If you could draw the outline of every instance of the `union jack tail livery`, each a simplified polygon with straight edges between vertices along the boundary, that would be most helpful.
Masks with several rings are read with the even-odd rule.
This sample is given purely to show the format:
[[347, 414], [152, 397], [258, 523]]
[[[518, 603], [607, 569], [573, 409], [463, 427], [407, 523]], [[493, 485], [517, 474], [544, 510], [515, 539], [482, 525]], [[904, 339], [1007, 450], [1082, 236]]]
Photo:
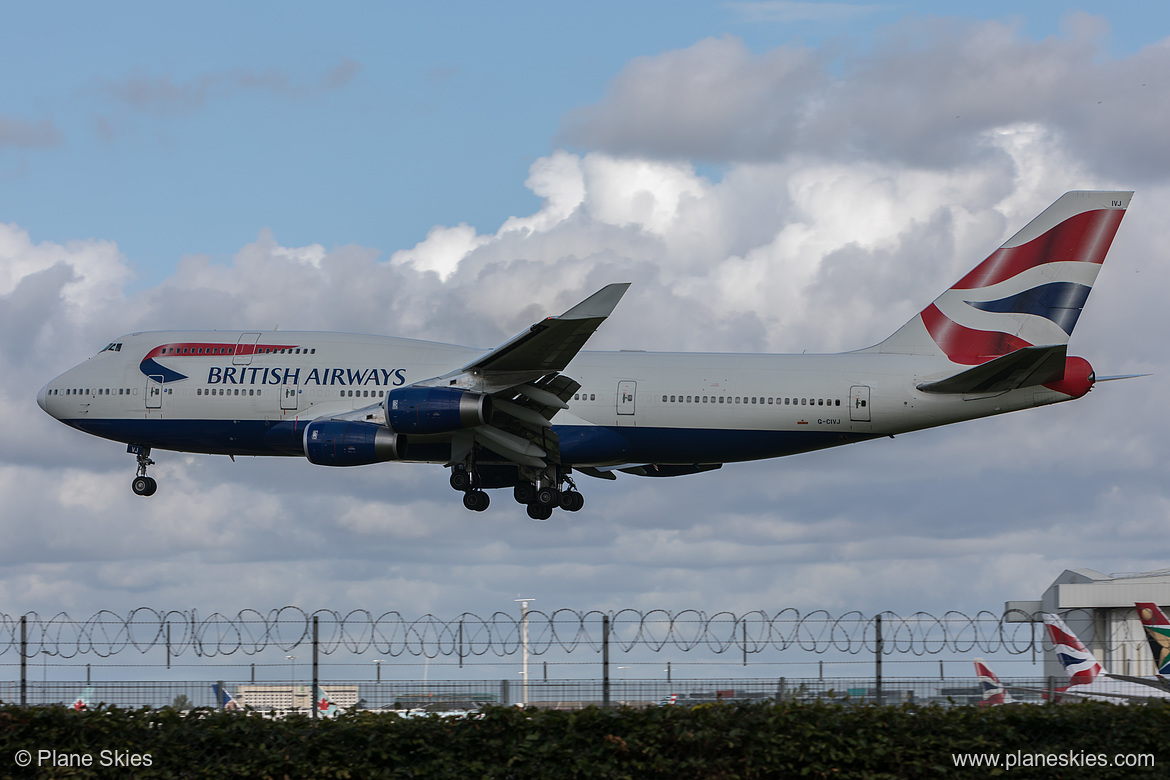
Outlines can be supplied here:
[[976, 674], [981, 688], [983, 698], [978, 704], [982, 706], [993, 706], [1014, 703], [1014, 699], [986, 664], [982, 658], [975, 658], [974, 662]]
[[1139, 617], [1145, 630], [1158, 675], [1165, 675], [1170, 674], [1170, 622], [1156, 604], [1147, 602], [1137, 602], [1135, 606]]
[[1042, 385], [1078, 398], [1092, 388], [1092, 369], [1084, 358], [1066, 358], [1067, 344], [1130, 200], [1132, 192], [1073, 191], [1066, 193], [903, 327], [875, 348], [879, 352], [944, 356], [953, 364], [982, 367], [921, 390], [940, 392], [979, 392], [989, 373], [1016, 374], [1015, 387]]
[[1059, 616], [1045, 612], [1042, 617], [1054, 648], [1054, 652], [1070, 678], [1070, 686], [1091, 684], [1105, 670], [1087, 648], [1065, 624]]

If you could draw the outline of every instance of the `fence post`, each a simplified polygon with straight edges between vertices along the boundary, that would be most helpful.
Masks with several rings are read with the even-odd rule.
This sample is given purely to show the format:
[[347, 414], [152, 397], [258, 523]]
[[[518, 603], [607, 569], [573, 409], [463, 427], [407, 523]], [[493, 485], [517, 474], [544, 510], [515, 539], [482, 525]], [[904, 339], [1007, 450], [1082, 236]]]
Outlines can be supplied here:
[[311, 695], [312, 717], [315, 720], [318, 716], [317, 698], [318, 684], [318, 616], [314, 615], [312, 619], [312, 688]]
[[22, 707], [27, 705], [27, 615], [22, 615], [20, 621], [20, 641], [21, 645], [20, 654], [20, 675], [21, 679], [20, 688], [20, 703]]
[[166, 625], [166, 667], [169, 671], [171, 667], [171, 628], [169, 620]]
[[602, 628], [603, 634], [602, 638], [603, 692], [603, 707], [610, 707], [610, 686], [609, 663], [609, 631], [610, 625], [608, 615], [602, 615]]
[[779, 680], [777, 692], [777, 697], [776, 702], [781, 702], [785, 700], [786, 677], [780, 677]]
[[883, 650], [882, 627], [882, 617], [880, 613], [875, 617], [876, 631], [876, 651], [875, 660], [876, 682], [876, 698], [879, 705], [884, 704], [884, 699], [882, 685], [882, 656]]
[[504, 679], [500, 681], [500, 702], [502, 706], [507, 706], [510, 704], [509, 681], [510, 680]]

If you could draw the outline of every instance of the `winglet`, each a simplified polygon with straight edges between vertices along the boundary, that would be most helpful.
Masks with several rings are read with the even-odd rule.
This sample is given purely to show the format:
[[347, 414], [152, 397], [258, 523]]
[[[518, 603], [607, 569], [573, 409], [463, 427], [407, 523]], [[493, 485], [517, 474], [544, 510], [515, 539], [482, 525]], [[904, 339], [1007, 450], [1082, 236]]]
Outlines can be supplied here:
[[612, 313], [632, 283], [611, 283], [574, 306], [558, 317], [552, 318], [566, 320], [573, 319], [606, 318]]

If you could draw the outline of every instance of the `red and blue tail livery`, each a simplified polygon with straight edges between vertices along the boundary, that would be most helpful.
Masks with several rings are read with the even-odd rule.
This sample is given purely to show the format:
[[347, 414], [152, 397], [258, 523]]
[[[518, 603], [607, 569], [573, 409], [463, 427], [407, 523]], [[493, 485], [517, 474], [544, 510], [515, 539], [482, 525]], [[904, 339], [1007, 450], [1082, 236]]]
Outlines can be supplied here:
[[982, 658], [975, 658], [974, 662], [976, 675], [982, 692], [982, 699], [978, 702], [978, 706], [995, 706], [1015, 703], [1013, 698], [994, 673], [986, 664]]
[[1104, 671], [1102, 666], [1073, 632], [1069, 630], [1062, 619], [1056, 615], [1045, 612], [1043, 619], [1056, 656], [1068, 675], [1070, 685], [1086, 685], [1092, 683]]
[[575, 513], [584, 507], [581, 479], [664, 478], [712, 472], [725, 464], [786, 456], [1076, 399], [1089, 393], [1097, 379], [1087, 360], [1068, 354], [1070, 338], [1129, 203], [1131, 192], [1070, 192], [1063, 196], [885, 340], [870, 348], [835, 354], [657, 353], [638, 350], [588, 351], [583, 347], [627, 293], [629, 283], [611, 283], [561, 314], [544, 318], [494, 349], [374, 335], [250, 330], [165, 331], [128, 334], [44, 386], [36, 401], [48, 414], [81, 431], [121, 443], [138, 459], [133, 492], [149, 497], [158, 485], [147, 473], [153, 450], [236, 455], [299, 457], [322, 467], [378, 467], [395, 460], [443, 465], [466, 509], [485, 511], [491, 490], [507, 489], [532, 519], [547, 520], [556, 509]]
[[1067, 344], [1081, 313], [1133, 193], [1126, 192], [1068, 192], [1045, 210], [882, 345], [885, 351], [926, 349], [944, 355], [955, 364], [977, 365], [1027, 347]]

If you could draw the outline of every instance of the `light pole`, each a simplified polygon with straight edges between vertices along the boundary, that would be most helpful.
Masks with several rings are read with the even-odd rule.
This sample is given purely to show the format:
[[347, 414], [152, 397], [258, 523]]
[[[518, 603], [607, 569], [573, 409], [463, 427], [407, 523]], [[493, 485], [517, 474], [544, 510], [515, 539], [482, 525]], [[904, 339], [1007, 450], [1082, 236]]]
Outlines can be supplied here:
[[524, 706], [528, 706], [528, 602], [536, 599], [530, 598], [519, 598], [514, 601], [521, 603], [522, 652], [522, 702]]
[[286, 660], [290, 661], [290, 692], [289, 709], [291, 710], [295, 708], [295, 655], [286, 655]]
[[381, 664], [384, 663], [384, 659], [374, 659], [373, 662], [376, 667], [376, 682], [381, 683], [381, 673], [380, 675]]

